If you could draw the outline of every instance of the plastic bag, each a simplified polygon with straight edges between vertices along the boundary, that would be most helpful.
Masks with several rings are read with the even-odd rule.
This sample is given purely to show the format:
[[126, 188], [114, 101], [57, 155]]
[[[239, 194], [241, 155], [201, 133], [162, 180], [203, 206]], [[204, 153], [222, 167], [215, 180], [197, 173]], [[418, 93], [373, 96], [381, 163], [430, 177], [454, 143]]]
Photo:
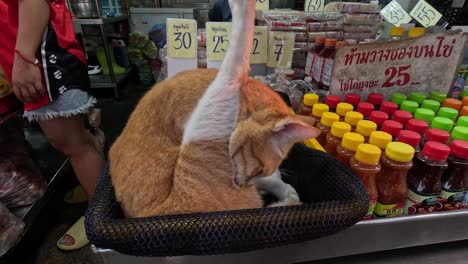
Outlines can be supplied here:
[[4, 205], [0, 203], [0, 256], [3, 256], [15, 243], [22, 232], [24, 228], [24, 223], [10, 212]]
[[355, 25], [375, 25], [381, 22], [382, 20], [381, 16], [378, 14], [344, 14], [343, 16], [343, 20], [344, 24]]
[[343, 25], [342, 21], [338, 21], [333, 21], [317, 22], [313, 22], [307, 23], [307, 27], [309, 32], [314, 32], [333, 31], [342, 30], [343, 26]]
[[352, 13], [364, 13], [375, 14], [379, 12], [380, 11], [380, 7], [378, 5], [370, 3], [365, 3], [343, 2], [333, 2], [326, 5], [325, 4], [324, 11], [327, 12], [331, 12]]

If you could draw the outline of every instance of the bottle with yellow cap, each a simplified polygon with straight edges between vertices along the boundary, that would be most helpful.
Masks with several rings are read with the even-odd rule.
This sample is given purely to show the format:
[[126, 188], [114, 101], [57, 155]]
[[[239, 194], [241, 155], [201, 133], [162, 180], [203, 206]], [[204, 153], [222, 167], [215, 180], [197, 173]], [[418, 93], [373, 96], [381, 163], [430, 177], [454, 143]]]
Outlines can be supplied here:
[[358, 122], [364, 119], [364, 115], [359, 112], [355, 111], [350, 111], [346, 113], [345, 118], [345, 122], [351, 125], [352, 131], [353, 133], [355, 130]]
[[359, 145], [364, 143], [364, 138], [363, 136], [353, 132], [349, 132], [345, 133], [342, 139], [342, 143], [338, 146], [336, 152], [337, 150], [336, 158], [346, 165], [349, 166], [349, 162], [350, 160], [355, 154]]
[[339, 121], [339, 117], [337, 114], [329, 112], [325, 112], [327, 113], [323, 113], [319, 123], [318, 122], [317, 127], [321, 132], [321, 134], [316, 138], [319, 143], [321, 146], [325, 146], [326, 142], [326, 138], [327, 134], [331, 131], [331, 128], [334, 122]]
[[365, 142], [368, 142], [370, 137], [371, 133], [377, 130], [377, 124], [374, 122], [367, 120], [362, 120], [357, 123], [356, 132], [357, 133], [363, 136], [365, 140]]
[[350, 132], [351, 132], [351, 126], [348, 124], [344, 122], [339, 122], [339, 121], [333, 123], [331, 130], [327, 135], [326, 138], [326, 144], [324, 148], [327, 153], [332, 156], [336, 156], [336, 152], [337, 146], [341, 144], [342, 139], [345, 133]]
[[392, 27], [390, 31], [390, 34], [391, 40], [401, 40], [403, 37], [403, 33], [404, 35], [405, 29], [402, 27]]
[[308, 93], [304, 95], [303, 102], [301, 106], [300, 114], [302, 115], [309, 116], [312, 114], [312, 110], [314, 105], [318, 103], [319, 99], [319, 96], [316, 94], [310, 93]]
[[369, 140], [369, 144], [379, 147], [381, 150], [385, 150], [386, 146], [391, 142], [392, 142], [392, 135], [386, 132], [380, 131], [375, 131], [371, 133]]
[[317, 103], [313, 105], [312, 110], [312, 116], [316, 118], [316, 120], [321, 120], [323, 113], [328, 112], [329, 112], [329, 107], [327, 104], [321, 103]]
[[336, 112], [340, 117], [340, 121], [344, 121], [346, 113], [352, 111], [353, 111], [354, 106], [348, 103], [346, 103], [342, 102], [344, 103], [340, 103], [337, 105]]
[[425, 28], [421, 27], [412, 27], [414, 28], [410, 28], [408, 32], [408, 37], [411, 38], [415, 38], [421, 36], [425, 34]]
[[350, 159], [350, 166], [353, 171], [358, 175], [366, 189], [368, 193], [369, 199], [369, 205], [368, 212], [364, 218], [365, 219], [371, 219], [373, 216], [374, 209], [377, 201], [378, 195], [376, 184], [376, 178], [377, 174], [381, 171], [381, 167], [379, 162], [381, 155], [381, 149], [373, 145], [367, 144], [362, 144], [358, 146], [355, 156]]
[[407, 176], [408, 172], [413, 166], [412, 160], [415, 152], [414, 148], [407, 144], [399, 142], [390, 142], [387, 146], [384, 153], [380, 159], [381, 171], [376, 180], [378, 195], [378, 200], [373, 214], [379, 217], [391, 217], [403, 215], [408, 193], [407, 182]]

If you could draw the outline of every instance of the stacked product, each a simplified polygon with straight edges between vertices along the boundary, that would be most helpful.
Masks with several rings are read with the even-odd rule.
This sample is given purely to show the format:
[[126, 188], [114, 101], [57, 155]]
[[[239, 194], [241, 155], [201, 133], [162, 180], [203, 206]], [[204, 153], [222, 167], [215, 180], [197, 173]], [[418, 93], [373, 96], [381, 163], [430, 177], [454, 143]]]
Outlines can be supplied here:
[[203, 28], [199, 29], [198, 28], [197, 37], [197, 41], [198, 43], [197, 48], [198, 48], [197, 52], [198, 68], [207, 68], [207, 62], [206, 43], [206, 30]]

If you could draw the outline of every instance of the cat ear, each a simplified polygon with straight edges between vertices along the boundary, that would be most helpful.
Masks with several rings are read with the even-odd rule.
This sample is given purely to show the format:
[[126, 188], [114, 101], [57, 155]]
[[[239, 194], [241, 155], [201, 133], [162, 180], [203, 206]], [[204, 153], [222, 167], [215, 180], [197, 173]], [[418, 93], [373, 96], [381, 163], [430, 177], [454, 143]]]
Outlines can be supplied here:
[[277, 122], [274, 127], [272, 131], [271, 143], [279, 153], [282, 156], [286, 156], [289, 147], [295, 143], [305, 139], [314, 138], [320, 134], [320, 130], [314, 127], [307, 124], [296, 117], [287, 117]]

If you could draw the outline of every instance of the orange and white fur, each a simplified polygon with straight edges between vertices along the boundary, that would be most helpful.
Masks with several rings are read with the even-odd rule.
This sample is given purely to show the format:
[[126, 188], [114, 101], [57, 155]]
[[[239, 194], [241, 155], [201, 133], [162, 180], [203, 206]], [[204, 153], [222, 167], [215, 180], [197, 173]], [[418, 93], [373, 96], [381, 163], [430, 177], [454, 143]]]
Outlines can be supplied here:
[[230, 45], [220, 71], [201, 69], [183, 72], [157, 85], [144, 96], [132, 114], [124, 130], [109, 151], [110, 171], [117, 199], [127, 217], [142, 217], [160, 215], [258, 208], [264, 206], [258, 190], [272, 193], [280, 201], [275, 205], [285, 205], [299, 202], [296, 190], [282, 181], [278, 168], [295, 142], [318, 135], [318, 130], [307, 124], [308, 119], [291, 115], [287, 106], [277, 94], [260, 82], [248, 77], [250, 54], [252, 48], [255, 10], [255, 0], [230, 0], [233, 21]]

